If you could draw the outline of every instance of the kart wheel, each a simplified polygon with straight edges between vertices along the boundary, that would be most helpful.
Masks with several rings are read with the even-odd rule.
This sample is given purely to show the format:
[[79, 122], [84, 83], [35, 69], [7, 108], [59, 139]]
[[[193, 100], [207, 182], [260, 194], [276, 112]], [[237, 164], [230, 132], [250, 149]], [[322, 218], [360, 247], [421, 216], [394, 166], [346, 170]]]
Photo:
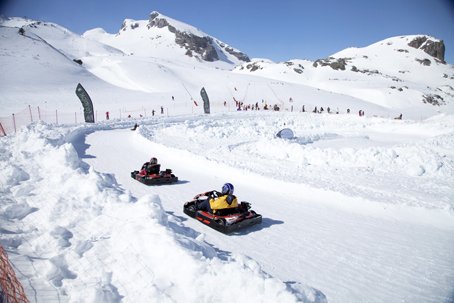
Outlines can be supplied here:
[[195, 205], [190, 205], [188, 208], [189, 211], [194, 212], [196, 211], [196, 209]]
[[213, 221], [219, 225], [224, 226], [225, 226], [226, 222], [224, 218], [218, 218]]

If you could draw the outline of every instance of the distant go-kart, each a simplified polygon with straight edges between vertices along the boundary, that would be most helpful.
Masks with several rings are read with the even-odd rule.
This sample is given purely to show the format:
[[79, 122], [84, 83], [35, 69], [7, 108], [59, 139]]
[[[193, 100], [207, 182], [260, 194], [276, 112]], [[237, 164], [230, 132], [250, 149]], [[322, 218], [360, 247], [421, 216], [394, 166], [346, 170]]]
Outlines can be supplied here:
[[184, 213], [191, 217], [196, 219], [202, 223], [216, 230], [226, 234], [234, 232], [262, 222], [262, 216], [254, 211], [249, 209], [251, 208], [250, 203], [243, 201], [235, 208], [226, 209], [212, 213], [201, 210], [197, 210], [196, 204], [202, 197], [196, 197], [192, 200], [185, 203], [183, 209]]
[[131, 173], [131, 177], [136, 180], [147, 185], [153, 185], [166, 184], [173, 183], [178, 181], [178, 177], [173, 174], [171, 169], [167, 169], [158, 173], [153, 173], [147, 172], [147, 171], [143, 166], [140, 171], [136, 170], [132, 172]]

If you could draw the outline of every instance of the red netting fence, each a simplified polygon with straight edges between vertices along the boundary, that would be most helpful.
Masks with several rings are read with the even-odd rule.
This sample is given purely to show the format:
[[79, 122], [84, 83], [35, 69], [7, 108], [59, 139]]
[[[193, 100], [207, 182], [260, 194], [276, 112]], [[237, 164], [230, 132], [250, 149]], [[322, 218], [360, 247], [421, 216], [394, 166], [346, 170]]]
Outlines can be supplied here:
[[[85, 123], [85, 119], [83, 109], [73, 112], [65, 112], [57, 110], [39, 108], [39, 106], [29, 106], [24, 109], [9, 116], [0, 117], [0, 137], [5, 136], [12, 135], [20, 131], [21, 127], [37, 121], [42, 121], [51, 124], [60, 125], [64, 124], [68, 125], [80, 124]], [[94, 113], [94, 118], [95, 122], [117, 119], [139, 119], [149, 117], [169, 116], [173, 115], [186, 114], [190, 112], [193, 114], [195, 108], [192, 103], [188, 103], [183, 106], [177, 107], [173, 104], [165, 107], [164, 106], [129, 108], [125, 108], [110, 110], [105, 112], [96, 110]], [[235, 107], [229, 108], [221, 103], [217, 106], [223, 111], [236, 111]], [[198, 112], [204, 110], [199, 108]]]
[[29, 303], [23, 288], [21, 284], [17, 279], [14, 271], [8, 259], [7, 255], [2, 246], [0, 246], [0, 302], [5, 303]]
[[43, 110], [38, 107], [27, 106], [29, 107], [16, 113], [14, 113], [8, 117], [0, 117], [0, 137], [3, 136], [14, 134], [19, 131], [22, 126], [27, 125], [33, 122], [39, 121], [43, 121], [48, 123], [59, 124], [75, 124], [84, 122], [84, 117], [83, 112], [75, 112], [71, 113], [65, 112]]
[[[14, 134], [20, 131], [21, 127], [37, 121], [42, 121], [47, 123], [59, 125], [64, 124], [75, 124], [84, 123], [85, 120], [83, 110], [76, 112], [64, 112], [56, 110], [46, 110], [42, 109], [38, 106], [28, 106], [28, 107], [7, 117], [0, 117], [0, 137]], [[110, 112], [101, 113], [95, 112], [95, 122], [104, 120], [134, 118], [133, 119], [156, 116], [169, 115], [169, 111], [168, 108], [164, 109], [163, 107], [156, 110], [152, 108], [143, 108], [129, 109], [121, 109]]]

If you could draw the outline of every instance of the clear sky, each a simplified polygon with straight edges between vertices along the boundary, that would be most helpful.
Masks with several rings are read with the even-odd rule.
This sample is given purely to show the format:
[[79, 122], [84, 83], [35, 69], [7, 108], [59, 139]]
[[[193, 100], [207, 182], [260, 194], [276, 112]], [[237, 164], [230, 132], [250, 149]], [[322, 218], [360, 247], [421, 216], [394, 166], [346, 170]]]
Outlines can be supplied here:
[[72, 0], [0, 0], [1, 14], [8, 17], [23, 17], [57, 23], [80, 35], [88, 29], [100, 27], [111, 33], [117, 33], [124, 19], [147, 20], [151, 11], [158, 11], [163, 14], [196, 27], [205, 32], [246, 53], [252, 58], [267, 58], [277, 62], [292, 59], [308, 59], [313, 60], [326, 57], [347, 47], [363, 47], [389, 37], [404, 35], [425, 34], [444, 40], [446, 48], [445, 59], [449, 64], [454, 64], [454, 0], [311, 0], [227, 0], [223, 1], [209, 0]]

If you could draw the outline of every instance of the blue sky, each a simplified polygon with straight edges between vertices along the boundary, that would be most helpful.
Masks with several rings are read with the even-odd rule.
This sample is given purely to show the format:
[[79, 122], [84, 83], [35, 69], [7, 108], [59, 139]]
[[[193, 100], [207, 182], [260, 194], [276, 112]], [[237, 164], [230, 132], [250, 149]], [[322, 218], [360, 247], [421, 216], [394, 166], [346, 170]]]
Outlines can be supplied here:
[[278, 0], [228, 0], [224, 1], [208, 0], [78, 0], [0, 0], [0, 10], [3, 15], [23, 17], [44, 21], [54, 22], [80, 34], [91, 28], [101, 27], [110, 33], [117, 33], [124, 19], [147, 20], [150, 12], [156, 10], [163, 14], [194, 26], [244, 52], [251, 57], [267, 58], [277, 62], [292, 59], [308, 59], [313, 60], [326, 57], [347, 47], [363, 47], [389, 37], [404, 35], [425, 34], [444, 40], [446, 48], [445, 58], [448, 63], [454, 64], [454, 0], [382, 0], [378, 1], [356, 0]]

